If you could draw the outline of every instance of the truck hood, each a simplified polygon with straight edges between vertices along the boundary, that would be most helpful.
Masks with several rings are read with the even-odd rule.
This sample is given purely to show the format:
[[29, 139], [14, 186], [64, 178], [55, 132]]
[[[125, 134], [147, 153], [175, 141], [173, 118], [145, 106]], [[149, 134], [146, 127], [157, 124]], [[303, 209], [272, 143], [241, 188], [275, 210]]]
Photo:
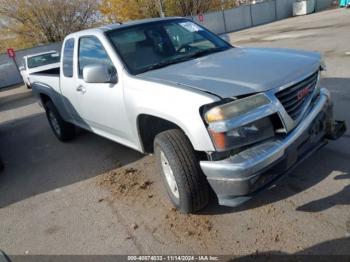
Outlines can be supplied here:
[[318, 70], [321, 58], [320, 53], [286, 49], [256, 48], [233, 48], [228, 50], [203, 57], [140, 74], [139, 77], [150, 81], [180, 85], [185, 86], [206, 92], [222, 97], [232, 97], [265, 91], [282, 86], [300, 79]]

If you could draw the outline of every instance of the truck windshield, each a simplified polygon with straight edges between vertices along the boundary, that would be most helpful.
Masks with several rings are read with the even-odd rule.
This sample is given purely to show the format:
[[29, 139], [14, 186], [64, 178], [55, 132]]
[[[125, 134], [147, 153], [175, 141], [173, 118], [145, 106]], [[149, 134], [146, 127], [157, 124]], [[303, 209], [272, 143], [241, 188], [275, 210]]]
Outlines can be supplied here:
[[37, 56], [30, 57], [27, 59], [28, 67], [29, 68], [35, 68], [37, 67], [46, 65], [56, 63], [60, 61], [60, 57], [58, 53], [50, 53], [46, 54], [42, 54]]
[[139, 74], [151, 70], [192, 59], [202, 56], [232, 48], [232, 46], [214, 34], [187, 19], [173, 19], [169, 20], [146, 23], [109, 31], [107, 35], [131, 74]]

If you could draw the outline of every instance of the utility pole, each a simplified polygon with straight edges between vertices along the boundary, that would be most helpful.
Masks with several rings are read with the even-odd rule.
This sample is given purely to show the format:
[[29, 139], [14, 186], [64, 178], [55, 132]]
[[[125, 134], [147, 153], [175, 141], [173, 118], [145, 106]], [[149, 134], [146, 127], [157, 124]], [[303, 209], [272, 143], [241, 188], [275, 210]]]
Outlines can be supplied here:
[[225, 0], [221, 0], [221, 9], [223, 12], [224, 8]]
[[163, 7], [162, 0], [158, 0], [159, 9], [160, 13], [160, 17], [165, 17], [164, 10], [163, 12]]
[[224, 3], [225, 5], [225, 0], [221, 0], [221, 9], [223, 18], [224, 28], [225, 33], [229, 32], [227, 30], [226, 18], [225, 13], [225, 8]]

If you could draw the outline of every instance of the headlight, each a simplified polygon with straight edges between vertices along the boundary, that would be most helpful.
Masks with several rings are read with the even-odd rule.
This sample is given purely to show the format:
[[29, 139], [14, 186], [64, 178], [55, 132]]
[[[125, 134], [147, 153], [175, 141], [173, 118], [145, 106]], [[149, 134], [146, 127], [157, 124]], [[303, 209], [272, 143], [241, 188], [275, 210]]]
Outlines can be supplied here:
[[258, 120], [247, 125], [230, 130], [226, 132], [217, 133], [209, 129], [209, 132], [211, 136], [217, 150], [219, 151], [223, 151], [237, 148], [258, 142], [270, 138], [274, 136], [274, 130], [273, 125], [269, 117], [265, 117], [265, 118]]
[[209, 110], [205, 114], [205, 119], [208, 124], [215, 122], [221, 121], [237, 117], [261, 106], [271, 103], [269, 99], [263, 94], [258, 94], [244, 98], [225, 104], [215, 107]]
[[204, 116], [205, 120], [209, 125], [208, 130], [214, 143], [216, 150], [220, 151], [224, 151], [233, 149], [258, 142], [270, 138], [274, 136], [274, 128], [272, 123], [270, 117], [266, 117], [253, 121], [248, 124], [223, 132], [219, 132], [211, 127], [215, 126], [216, 122], [226, 121], [237, 118], [242, 117], [251, 111], [263, 106], [270, 104], [272, 102], [263, 94], [258, 94], [214, 107], [206, 112]]

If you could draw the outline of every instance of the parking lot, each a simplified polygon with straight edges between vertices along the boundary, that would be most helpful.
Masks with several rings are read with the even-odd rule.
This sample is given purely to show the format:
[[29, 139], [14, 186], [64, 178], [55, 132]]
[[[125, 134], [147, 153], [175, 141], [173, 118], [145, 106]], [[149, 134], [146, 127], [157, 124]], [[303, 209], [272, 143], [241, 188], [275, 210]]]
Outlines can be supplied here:
[[[61, 143], [53, 136], [42, 109], [28, 90], [19, 87], [0, 91], [0, 154], [5, 164], [5, 170], [0, 175], [0, 249], [10, 255], [27, 254], [181, 254], [244, 255], [268, 252], [278, 252], [296, 254], [350, 254], [350, 132], [336, 142], [332, 142], [322, 149], [301, 165], [278, 186], [260, 194], [239, 208], [220, 207], [213, 202], [209, 207], [195, 215], [183, 215], [174, 210], [167, 198], [152, 156], [146, 156], [125, 147], [84, 131], [80, 131], [76, 139], [68, 143]], [[295, 48], [320, 51], [325, 57], [328, 70], [321, 83], [331, 91], [334, 102], [335, 117], [350, 122], [350, 9], [336, 9], [306, 16], [288, 19], [230, 34], [231, 43], [242, 46]]]

